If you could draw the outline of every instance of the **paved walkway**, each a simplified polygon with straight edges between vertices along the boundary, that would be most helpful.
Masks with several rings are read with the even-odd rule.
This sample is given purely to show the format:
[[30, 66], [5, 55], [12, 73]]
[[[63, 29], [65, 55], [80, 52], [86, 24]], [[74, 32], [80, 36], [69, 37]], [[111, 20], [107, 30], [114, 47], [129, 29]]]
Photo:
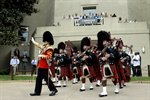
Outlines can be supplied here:
[[[133, 82], [127, 83], [127, 85], [125, 88], [121, 89], [119, 94], [114, 94], [113, 89], [114, 91], [114, 86], [113, 86], [111, 81], [108, 81], [108, 96], [106, 97], [99, 97], [98, 94], [102, 91], [102, 87], [94, 87], [94, 90], [89, 90], [89, 83], [87, 83], [86, 87], [86, 91], [82, 92], [79, 91], [81, 85], [81, 81], [77, 84], [72, 84], [71, 81], [69, 82], [67, 87], [64, 87], [58, 88], [58, 92], [59, 91], [57, 95], [52, 97], [49, 96], [49, 91], [46, 85], [43, 85], [41, 96], [35, 96], [33, 97], [28, 94], [31, 93], [34, 91], [35, 81], [6, 81], [4, 82], [0, 82], [0, 100], [150, 100], [150, 83], [137, 83]], [[95, 86], [95, 83], [94, 84]]]

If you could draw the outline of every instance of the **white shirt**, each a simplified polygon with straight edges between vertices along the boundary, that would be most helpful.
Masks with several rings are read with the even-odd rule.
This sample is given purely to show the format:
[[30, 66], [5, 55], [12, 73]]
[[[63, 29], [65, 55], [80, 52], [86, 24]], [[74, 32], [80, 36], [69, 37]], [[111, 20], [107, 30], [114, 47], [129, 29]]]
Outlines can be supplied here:
[[134, 55], [133, 58], [133, 66], [140, 66], [141, 62], [140, 61], [140, 55]]
[[37, 60], [35, 59], [34, 58], [31, 62], [32, 65], [37, 65]]
[[133, 62], [134, 52], [133, 53], [129, 52], [127, 53], [131, 58], [131, 63], [133, 66]]
[[19, 59], [15, 58], [12, 58], [10, 62], [10, 65], [18, 65], [20, 63]]

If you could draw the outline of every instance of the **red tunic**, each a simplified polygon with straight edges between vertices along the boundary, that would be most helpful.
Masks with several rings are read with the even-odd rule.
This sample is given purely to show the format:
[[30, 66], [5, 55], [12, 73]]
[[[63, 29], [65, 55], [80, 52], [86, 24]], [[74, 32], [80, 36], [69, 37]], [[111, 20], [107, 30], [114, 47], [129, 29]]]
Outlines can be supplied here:
[[47, 69], [48, 67], [47, 59], [48, 59], [52, 58], [53, 50], [51, 47], [50, 49], [48, 49], [42, 52], [42, 56], [43, 55], [46, 57], [41, 57], [38, 62], [38, 66], [39, 68], [43, 68]]

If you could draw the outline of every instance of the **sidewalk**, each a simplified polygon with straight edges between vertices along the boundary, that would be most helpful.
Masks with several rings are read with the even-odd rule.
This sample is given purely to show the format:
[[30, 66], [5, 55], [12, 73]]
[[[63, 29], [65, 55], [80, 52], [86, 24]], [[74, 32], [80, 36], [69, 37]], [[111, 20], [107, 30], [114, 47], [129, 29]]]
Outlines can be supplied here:
[[[0, 82], [0, 100], [103, 100], [101, 99], [106, 100], [150, 100], [150, 84], [148, 83], [135, 83], [131, 82], [126, 84], [127, 86], [122, 89], [121, 89], [119, 94], [116, 94], [112, 91], [114, 91], [114, 87], [111, 81], [108, 81], [108, 96], [106, 97], [99, 97], [98, 94], [102, 91], [102, 87], [95, 87], [94, 85], [94, 90], [89, 90], [89, 83], [86, 84], [86, 91], [82, 92], [79, 91], [81, 85], [81, 81], [77, 84], [72, 84], [70, 80], [68, 83], [68, 86], [59, 88], [58, 89], [59, 92], [54, 96], [53, 97], [49, 96], [49, 92], [50, 93], [46, 85], [43, 85], [41, 96], [37, 96], [33, 97], [28, 94], [31, 93], [34, 91], [35, 81], [6, 81], [4, 82]], [[88, 80], [87, 81], [88, 83]], [[95, 83], [94, 84], [95, 86]]]

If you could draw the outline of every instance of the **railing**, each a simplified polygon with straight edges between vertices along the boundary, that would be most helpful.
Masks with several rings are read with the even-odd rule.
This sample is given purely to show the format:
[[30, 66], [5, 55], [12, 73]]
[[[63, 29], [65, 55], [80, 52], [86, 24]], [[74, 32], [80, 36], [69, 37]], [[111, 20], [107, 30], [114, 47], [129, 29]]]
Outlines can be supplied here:
[[74, 26], [79, 26], [92, 25], [100, 25], [104, 24], [104, 19], [74, 19]]

